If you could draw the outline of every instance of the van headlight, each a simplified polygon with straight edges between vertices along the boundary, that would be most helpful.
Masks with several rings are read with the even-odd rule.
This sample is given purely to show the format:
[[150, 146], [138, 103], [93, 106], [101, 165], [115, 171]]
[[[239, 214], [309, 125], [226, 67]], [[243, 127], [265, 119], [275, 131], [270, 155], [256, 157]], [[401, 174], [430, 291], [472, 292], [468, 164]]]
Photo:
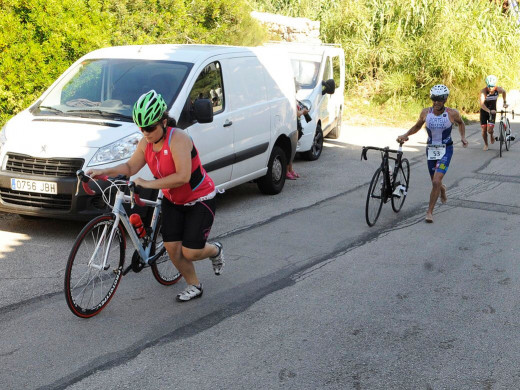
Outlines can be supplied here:
[[115, 142], [99, 149], [95, 154], [87, 166], [92, 166], [114, 162], [130, 158], [136, 149], [137, 145], [143, 136], [139, 133], [135, 133]]

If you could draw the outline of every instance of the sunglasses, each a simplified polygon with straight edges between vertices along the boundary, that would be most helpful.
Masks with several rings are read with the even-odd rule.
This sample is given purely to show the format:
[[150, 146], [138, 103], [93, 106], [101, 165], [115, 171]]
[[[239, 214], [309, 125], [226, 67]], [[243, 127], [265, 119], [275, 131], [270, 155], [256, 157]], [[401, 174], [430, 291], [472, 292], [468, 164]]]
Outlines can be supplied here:
[[159, 124], [159, 122], [156, 123], [152, 125], [150, 125], [146, 127], [142, 127], [139, 129], [143, 132], [151, 133], [151, 132], [155, 131], [155, 130]]
[[441, 95], [437, 96], [431, 96], [431, 100], [435, 102], [445, 102], [447, 99], [448, 98], [444, 95]]

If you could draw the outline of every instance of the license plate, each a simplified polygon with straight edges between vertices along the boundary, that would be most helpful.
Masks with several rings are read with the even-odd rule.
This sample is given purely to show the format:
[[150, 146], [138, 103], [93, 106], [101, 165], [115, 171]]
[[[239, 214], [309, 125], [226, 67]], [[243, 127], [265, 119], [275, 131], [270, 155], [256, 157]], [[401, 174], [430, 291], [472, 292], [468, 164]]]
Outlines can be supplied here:
[[31, 192], [38, 193], [53, 194], [57, 194], [57, 183], [53, 182], [49, 182], [32, 180], [28, 180], [15, 178], [11, 178], [11, 189], [13, 190]]

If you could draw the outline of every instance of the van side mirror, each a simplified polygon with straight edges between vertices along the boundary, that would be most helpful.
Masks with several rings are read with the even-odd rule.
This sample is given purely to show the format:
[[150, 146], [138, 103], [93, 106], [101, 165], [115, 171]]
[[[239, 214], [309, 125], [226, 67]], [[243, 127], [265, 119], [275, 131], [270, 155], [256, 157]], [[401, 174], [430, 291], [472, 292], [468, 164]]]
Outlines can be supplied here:
[[333, 94], [335, 91], [335, 87], [336, 89], [335, 83], [333, 79], [328, 79], [330, 80], [322, 81], [322, 95], [329, 94]]
[[196, 120], [200, 123], [211, 123], [213, 120], [213, 107], [212, 103], [210, 99], [196, 99], [193, 104], [193, 113]]

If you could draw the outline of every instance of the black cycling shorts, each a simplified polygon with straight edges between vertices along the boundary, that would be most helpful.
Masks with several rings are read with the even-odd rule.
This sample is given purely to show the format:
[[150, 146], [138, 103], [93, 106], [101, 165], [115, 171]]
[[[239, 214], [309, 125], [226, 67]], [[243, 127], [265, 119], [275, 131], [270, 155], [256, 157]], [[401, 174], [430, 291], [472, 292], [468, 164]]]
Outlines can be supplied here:
[[204, 248], [206, 242], [213, 224], [216, 207], [216, 198], [211, 199], [199, 202], [192, 206], [176, 205], [172, 203], [167, 199], [163, 197], [162, 204], [162, 226], [161, 231], [164, 242], [182, 242], [182, 246], [191, 249], [200, 249]]
[[480, 124], [482, 125], [493, 124], [494, 126], [495, 122], [495, 115], [492, 115], [486, 111], [480, 109]]

